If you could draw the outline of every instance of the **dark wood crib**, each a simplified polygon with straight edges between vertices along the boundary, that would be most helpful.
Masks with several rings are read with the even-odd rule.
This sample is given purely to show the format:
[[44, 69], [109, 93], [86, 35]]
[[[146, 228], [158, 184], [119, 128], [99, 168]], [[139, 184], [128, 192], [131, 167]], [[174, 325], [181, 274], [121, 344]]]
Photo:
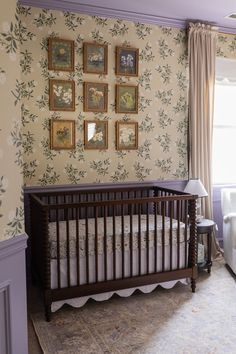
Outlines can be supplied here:
[[192, 291], [195, 292], [197, 272], [196, 261], [197, 244], [196, 239], [196, 196], [158, 186], [139, 186], [128, 188], [124, 186], [83, 190], [42, 192], [30, 194], [30, 210], [31, 230], [30, 234], [32, 267], [43, 288], [44, 296], [46, 319], [50, 320], [52, 303], [61, 300], [86, 296], [164, 282], [179, 279], [190, 278]]

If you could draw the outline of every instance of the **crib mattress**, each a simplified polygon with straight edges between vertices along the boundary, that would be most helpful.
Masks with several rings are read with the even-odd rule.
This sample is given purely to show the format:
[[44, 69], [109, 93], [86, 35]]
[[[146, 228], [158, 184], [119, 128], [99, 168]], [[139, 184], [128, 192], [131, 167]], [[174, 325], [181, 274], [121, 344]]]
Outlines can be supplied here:
[[[104, 227], [104, 217], [97, 218], [97, 251], [100, 255], [104, 253], [104, 249], [108, 253], [113, 253], [114, 247], [117, 252], [122, 251], [123, 236], [124, 234], [124, 250], [129, 252], [132, 238], [132, 249], [135, 250], [141, 246], [141, 250], [147, 248], [147, 236], [149, 241], [149, 248], [155, 247], [155, 216], [149, 213], [148, 218], [149, 227], [147, 233], [147, 215], [141, 215], [140, 220], [138, 215], [132, 215], [132, 236], [130, 228], [131, 221], [129, 215], [125, 215], [122, 223], [122, 216], [115, 216], [115, 234], [114, 236], [113, 217], [106, 217], [106, 226], [107, 240], [105, 246]], [[69, 248], [67, 241], [67, 221], [59, 221], [60, 258], [66, 258], [70, 252], [70, 257], [76, 257], [76, 231], [78, 228], [79, 254], [80, 258], [86, 256], [86, 219], [68, 220], [69, 234]], [[186, 228], [185, 224], [172, 218], [172, 229], [170, 217], [164, 217], [164, 246], [168, 246], [169, 244], [176, 245], [178, 240], [182, 243], [189, 239], [189, 229], [186, 233]], [[87, 231], [88, 237], [88, 254], [92, 256], [96, 251], [95, 222], [95, 218], [89, 218]], [[52, 221], [49, 225], [49, 238], [51, 259], [57, 259], [57, 223]], [[162, 246], [163, 228], [163, 217], [157, 214], [157, 234], [156, 238], [157, 246]]]

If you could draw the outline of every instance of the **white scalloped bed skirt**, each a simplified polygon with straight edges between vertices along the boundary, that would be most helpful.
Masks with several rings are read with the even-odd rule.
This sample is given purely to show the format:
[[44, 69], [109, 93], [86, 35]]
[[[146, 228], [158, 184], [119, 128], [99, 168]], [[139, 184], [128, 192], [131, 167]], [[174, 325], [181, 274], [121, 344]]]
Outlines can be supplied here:
[[[178, 282], [185, 284], [189, 284], [188, 279], [179, 279], [177, 280], [130, 288], [86, 296], [58, 301], [53, 302], [51, 306], [51, 311], [54, 312], [61, 308], [64, 304], [68, 304], [74, 307], [81, 307], [91, 298], [97, 301], [104, 301], [110, 299], [114, 293], [122, 297], [129, 297], [135, 290], [139, 290], [145, 293], [150, 293], [159, 285], [166, 289], [170, 289]], [[67, 287], [67, 260], [63, 258], [60, 262], [61, 288]], [[51, 260], [51, 285], [52, 289], [57, 289], [57, 260]], [[70, 259], [70, 270], [71, 274], [70, 278], [71, 282], [71, 286], [76, 285], [77, 274], [76, 261], [75, 259]], [[80, 284], [86, 284], [86, 258], [84, 257], [80, 259]], [[90, 272], [89, 283], [95, 283], [95, 256], [89, 256], [89, 266]], [[117, 251], [116, 258], [116, 277], [117, 279], [121, 278], [122, 272], [122, 262], [121, 253]], [[103, 255], [99, 255], [98, 260], [99, 267], [98, 276], [99, 281], [104, 281], [104, 259]], [[109, 253], [107, 258], [108, 266], [108, 280], [113, 279], [113, 255]], [[137, 250], [133, 250], [133, 276], [138, 275], [138, 254]], [[125, 251], [125, 276], [128, 277], [130, 273], [130, 265], [129, 252]], [[172, 252], [172, 268], [173, 270], [177, 268], [177, 249], [176, 245], [173, 245]], [[157, 272], [161, 272], [162, 267], [161, 258], [162, 251], [161, 247], [157, 247]], [[169, 246], [165, 246], [165, 270], [170, 270], [170, 265], [169, 260], [170, 250]], [[147, 265], [146, 262], [146, 250], [142, 250], [141, 255], [142, 263], [141, 274], [145, 274]], [[184, 258], [185, 252], [184, 242], [180, 246], [180, 268], [185, 268]], [[149, 255], [149, 271], [150, 273], [154, 272], [153, 266], [154, 262], [154, 249], [152, 248]]]

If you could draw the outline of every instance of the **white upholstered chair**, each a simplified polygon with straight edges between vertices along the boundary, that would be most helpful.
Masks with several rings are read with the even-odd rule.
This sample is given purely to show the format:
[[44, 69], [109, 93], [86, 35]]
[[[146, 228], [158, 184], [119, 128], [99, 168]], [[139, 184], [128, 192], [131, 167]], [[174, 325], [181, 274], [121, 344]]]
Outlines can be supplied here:
[[226, 262], [230, 267], [236, 275], [236, 188], [225, 188], [221, 190], [221, 203], [223, 218], [223, 231], [224, 253], [224, 257]]

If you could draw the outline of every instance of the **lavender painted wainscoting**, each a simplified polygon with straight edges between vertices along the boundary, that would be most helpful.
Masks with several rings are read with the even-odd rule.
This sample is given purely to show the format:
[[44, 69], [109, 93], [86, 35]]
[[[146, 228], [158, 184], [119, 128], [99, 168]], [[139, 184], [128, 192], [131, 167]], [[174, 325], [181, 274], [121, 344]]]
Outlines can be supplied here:
[[11, 238], [11, 239], [0, 242], [0, 354], [28, 354], [27, 320], [26, 289], [25, 251], [27, 239], [25, 234]]

